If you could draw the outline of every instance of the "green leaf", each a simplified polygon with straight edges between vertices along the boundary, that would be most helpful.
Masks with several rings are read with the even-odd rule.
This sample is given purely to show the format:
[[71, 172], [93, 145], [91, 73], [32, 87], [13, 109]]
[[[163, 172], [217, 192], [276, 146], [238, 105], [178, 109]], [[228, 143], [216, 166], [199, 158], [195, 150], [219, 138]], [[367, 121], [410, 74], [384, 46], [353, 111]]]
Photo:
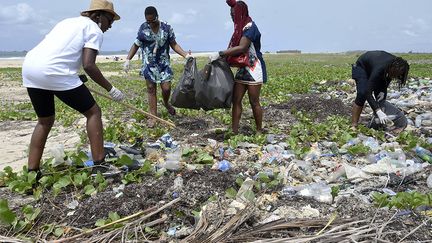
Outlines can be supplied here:
[[243, 194], [246, 199], [251, 202], [255, 199], [255, 193], [253, 191], [249, 190], [247, 191]]
[[133, 160], [128, 156], [127, 155], [123, 155], [117, 160], [116, 164], [119, 166], [127, 165], [131, 165], [133, 164]]
[[236, 183], [240, 188], [243, 183], [245, 181], [241, 178], [237, 178], [236, 181]]
[[99, 219], [95, 222], [95, 226], [98, 227], [104, 226], [106, 224], [106, 220], [104, 219]]
[[63, 235], [64, 233], [64, 229], [61, 227], [59, 227], [55, 229], [53, 233], [56, 237], [59, 237]]
[[209, 155], [209, 154], [204, 152], [200, 152], [198, 155], [197, 159], [197, 163], [199, 163], [208, 164], [213, 163], [213, 156]]
[[231, 187], [227, 189], [225, 193], [226, 193], [226, 197], [232, 199], [234, 199], [236, 197], [237, 193], [237, 191], [233, 188]]
[[186, 157], [190, 157], [192, 154], [196, 152], [196, 149], [192, 148], [185, 148], [184, 150], [183, 148], [182, 155], [182, 156]]
[[262, 182], [267, 183], [271, 181], [269, 177], [266, 173], [262, 172], [259, 172], [258, 175], [258, 180]]
[[34, 171], [32, 171], [28, 173], [27, 176], [27, 182], [31, 184], [34, 184], [36, 181], [37, 173]]
[[12, 224], [16, 219], [16, 214], [8, 208], [8, 201], [5, 199], [0, 199], [0, 222], [7, 225], [12, 225]]
[[118, 214], [117, 212], [109, 212], [109, 220], [110, 218], [112, 223], [113, 222], [119, 220], [121, 218]]
[[27, 205], [23, 207], [22, 211], [25, 217], [28, 221], [33, 222], [37, 217], [40, 213], [41, 209], [40, 208], [36, 208], [36, 210], [33, 206], [29, 205]]
[[96, 191], [95, 187], [92, 185], [88, 185], [84, 187], [84, 194], [89, 196], [95, 193]]

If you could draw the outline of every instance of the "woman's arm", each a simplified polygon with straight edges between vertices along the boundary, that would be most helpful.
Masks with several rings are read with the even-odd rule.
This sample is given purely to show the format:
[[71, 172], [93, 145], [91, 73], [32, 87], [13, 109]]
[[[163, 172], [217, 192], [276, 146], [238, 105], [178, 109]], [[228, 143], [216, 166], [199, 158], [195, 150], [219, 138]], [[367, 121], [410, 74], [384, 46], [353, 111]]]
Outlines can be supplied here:
[[187, 54], [175, 40], [171, 42], [170, 45], [173, 50], [178, 54], [185, 58], [186, 58]]
[[138, 50], [139, 48], [139, 46], [138, 46], [134, 43], [131, 47], [127, 57], [126, 59], [128, 60], [132, 60], [132, 59]]
[[249, 50], [249, 46], [251, 45], [251, 40], [244, 36], [243, 36], [240, 41], [239, 45], [235, 47], [230, 48], [226, 50], [219, 52], [219, 55], [222, 57], [231, 56], [235, 56], [245, 53]]
[[93, 80], [106, 90], [109, 92], [112, 88], [113, 87], [109, 81], [105, 78], [98, 67], [97, 68], [96, 61], [97, 51], [93, 49], [87, 48], [83, 48], [82, 63], [84, 71], [89, 75], [92, 80]]

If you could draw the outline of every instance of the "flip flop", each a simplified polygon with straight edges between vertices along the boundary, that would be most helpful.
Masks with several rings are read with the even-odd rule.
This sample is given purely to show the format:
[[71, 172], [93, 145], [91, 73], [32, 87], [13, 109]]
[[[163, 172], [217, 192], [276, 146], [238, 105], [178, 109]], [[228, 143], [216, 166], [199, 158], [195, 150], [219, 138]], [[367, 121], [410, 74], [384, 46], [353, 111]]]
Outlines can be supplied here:
[[176, 115], [176, 111], [175, 108], [170, 105], [168, 106], [166, 106], [166, 108], [169, 114], [173, 116]]

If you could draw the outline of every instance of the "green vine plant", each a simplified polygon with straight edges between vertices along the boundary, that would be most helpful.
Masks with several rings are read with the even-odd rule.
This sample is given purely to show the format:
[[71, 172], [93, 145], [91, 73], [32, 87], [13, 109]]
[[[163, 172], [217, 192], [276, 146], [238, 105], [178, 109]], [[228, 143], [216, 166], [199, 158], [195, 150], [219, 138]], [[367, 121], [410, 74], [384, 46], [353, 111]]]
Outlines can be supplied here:
[[376, 207], [388, 207], [389, 209], [394, 208], [413, 211], [417, 208], [421, 206], [432, 206], [432, 193], [427, 193], [425, 194], [417, 192], [398, 192], [395, 196], [391, 196], [385, 193], [374, 192], [372, 195], [373, 202]]

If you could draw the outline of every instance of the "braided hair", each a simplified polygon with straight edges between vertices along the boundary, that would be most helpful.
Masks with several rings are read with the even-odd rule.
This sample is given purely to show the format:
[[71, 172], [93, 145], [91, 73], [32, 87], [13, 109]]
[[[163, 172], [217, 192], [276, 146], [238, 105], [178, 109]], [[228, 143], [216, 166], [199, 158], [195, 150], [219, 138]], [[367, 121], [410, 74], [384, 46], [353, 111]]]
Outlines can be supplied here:
[[399, 89], [406, 84], [407, 79], [409, 70], [409, 66], [408, 62], [404, 59], [400, 57], [396, 57], [393, 61], [389, 66], [388, 70], [392, 69], [394, 71], [398, 73], [401, 73], [401, 75], [397, 77]]

